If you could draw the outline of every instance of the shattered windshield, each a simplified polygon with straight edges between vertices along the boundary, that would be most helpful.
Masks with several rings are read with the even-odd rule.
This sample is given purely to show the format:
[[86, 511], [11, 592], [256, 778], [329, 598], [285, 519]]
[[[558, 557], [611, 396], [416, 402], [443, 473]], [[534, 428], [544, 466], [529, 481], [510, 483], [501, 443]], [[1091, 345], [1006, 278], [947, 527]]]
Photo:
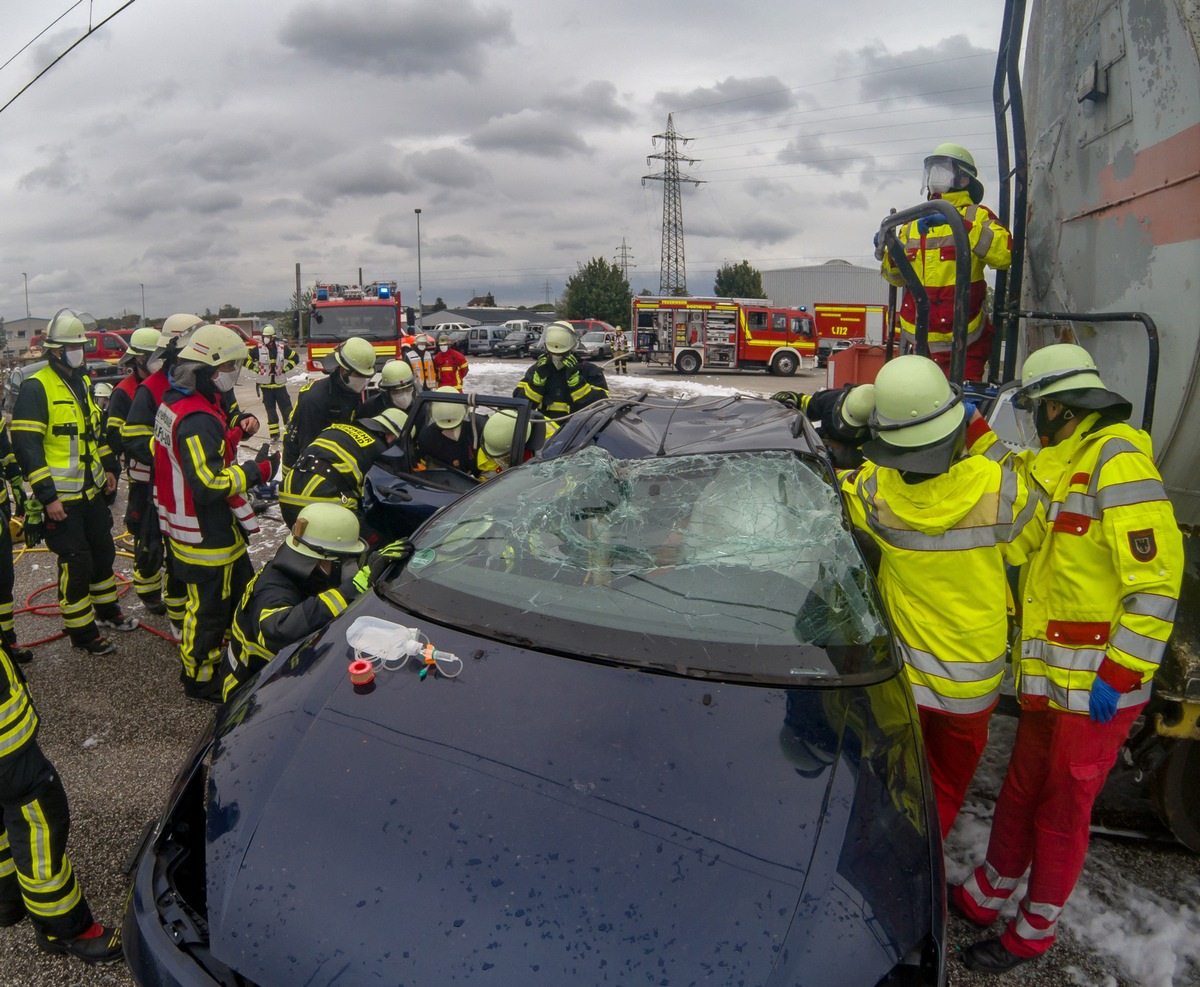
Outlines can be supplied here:
[[450, 507], [419, 534], [412, 559], [387, 590], [399, 603], [454, 625], [536, 648], [650, 665], [685, 674], [750, 677], [767, 681], [878, 675], [889, 667], [886, 625], [870, 575], [843, 519], [838, 493], [810, 462], [783, 450], [619, 460], [596, 446], [567, 455], [525, 465]]

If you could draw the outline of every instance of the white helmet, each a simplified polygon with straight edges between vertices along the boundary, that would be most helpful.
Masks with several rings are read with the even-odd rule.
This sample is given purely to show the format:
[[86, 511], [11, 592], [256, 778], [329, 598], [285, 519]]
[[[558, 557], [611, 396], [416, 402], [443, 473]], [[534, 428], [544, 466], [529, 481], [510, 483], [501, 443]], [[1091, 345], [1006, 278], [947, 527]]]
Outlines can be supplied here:
[[87, 338], [86, 334], [89, 329], [94, 331], [96, 327], [95, 321], [88, 313], [79, 313], [65, 308], [58, 311], [48, 324], [43, 341], [44, 348], [56, 348], [66, 345], [75, 345], [84, 344]]
[[158, 341], [158, 347], [166, 347], [173, 341], [189, 330], [204, 324], [204, 320], [194, 314], [184, 313], [178, 313], [169, 317], [164, 321]]
[[[467, 410], [465, 404], [445, 402], [434, 402], [431, 406], [430, 415], [437, 427], [444, 429], [450, 429], [461, 424], [467, 418]], [[436, 391], [456, 394], [460, 393], [457, 389], [448, 385], [437, 387]]]
[[203, 324], [192, 333], [189, 341], [179, 354], [180, 360], [189, 360], [215, 367], [231, 361], [239, 365], [244, 361], [247, 351], [245, 343], [239, 333], [224, 325]]

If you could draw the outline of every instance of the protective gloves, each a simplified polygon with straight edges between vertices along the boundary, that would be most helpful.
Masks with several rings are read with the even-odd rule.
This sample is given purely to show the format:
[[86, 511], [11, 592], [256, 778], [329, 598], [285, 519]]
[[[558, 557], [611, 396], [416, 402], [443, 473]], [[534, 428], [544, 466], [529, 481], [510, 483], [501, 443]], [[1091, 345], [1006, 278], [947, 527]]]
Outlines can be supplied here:
[[351, 583], [359, 594], [364, 593], [381, 578], [383, 574], [393, 563], [405, 561], [412, 555], [413, 549], [411, 543], [405, 539], [398, 539], [371, 554], [366, 566], [359, 569]]
[[270, 452], [270, 443], [263, 443], [260, 448], [255, 458], [255, 462], [259, 464], [267, 463], [269, 467], [269, 471], [262, 478], [264, 482], [269, 482], [278, 471], [281, 458], [280, 454], [276, 452]]
[[20, 482], [16, 482], [11, 485], [11, 489], [14, 515], [19, 517], [25, 515], [27, 498], [23, 487]]
[[1105, 723], [1111, 720], [1117, 712], [1120, 695], [1114, 688], [1097, 675], [1090, 692], [1089, 701], [1089, 717], [1096, 722]]
[[43, 508], [39, 501], [32, 497], [27, 499], [23, 537], [27, 548], [34, 548], [42, 542], [44, 535], [44, 527]]
[[927, 216], [920, 217], [917, 221], [918, 232], [923, 236], [929, 233], [932, 228], [943, 225], [943, 219], [939, 216]]
[[963, 400], [962, 404], [965, 414], [965, 418], [968, 422], [973, 417], [977, 410], [977, 406], [971, 401]]

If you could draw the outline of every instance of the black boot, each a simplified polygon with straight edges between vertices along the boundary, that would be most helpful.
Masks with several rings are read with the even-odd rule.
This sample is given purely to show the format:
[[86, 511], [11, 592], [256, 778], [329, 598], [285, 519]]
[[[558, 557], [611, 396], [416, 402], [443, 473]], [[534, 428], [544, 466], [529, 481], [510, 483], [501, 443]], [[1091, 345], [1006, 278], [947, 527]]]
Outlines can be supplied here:
[[961, 955], [964, 963], [971, 971], [992, 974], [1000, 974], [1008, 972], [1028, 961], [1031, 958], [1017, 956], [1004, 947], [999, 937], [979, 941], [963, 949]]
[[60, 953], [73, 956], [91, 965], [103, 965], [119, 962], [123, 957], [121, 928], [106, 928], [95, 922], [89, 932], [93, 932], [98, 929], [100, 933], [88, 937], [64, 938], [52, 937], [37, 931], [36, 940], [39, 948], [45, 952]]

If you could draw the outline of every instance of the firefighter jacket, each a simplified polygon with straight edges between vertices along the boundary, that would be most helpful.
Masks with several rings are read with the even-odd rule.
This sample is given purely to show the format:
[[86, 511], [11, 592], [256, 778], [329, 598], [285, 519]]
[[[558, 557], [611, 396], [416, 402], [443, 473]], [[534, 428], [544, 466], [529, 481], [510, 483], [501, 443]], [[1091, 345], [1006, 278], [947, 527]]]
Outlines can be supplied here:
[[336, 585], [330, 585], [316, 568], [318, 561], [295, 551], [285, 541], [272, 561], [257, 573], [247, 588], [233, 617], [228, 655], [229, 665], [224, 684], [224, 697], [228, 698], [238, 685], [254, 676], [282, 649], [320, 630], [345, 610], [359, 594], [352, 584], [353, 574]]
[[7, 648], [0, 648], [0, 762], [19, 751], [35, 739], [39, 721], [23, 675], [10, 657]]
[[[110, 401], [105, 422], [105, 431], [106, 441], [115, 458], [119, 461], [124, 457], [124, 444], [121, 431], [125, 426], [139, 382], [135, 374], [130, 373], [114, 388]], [[134, 461], [129, 459], [126, 466]]]
[[387, 447], [382, 436], [354, 425], [338, 423], [325, 429], [302, 451], [285, 479], [279, 492], [279, 502], [293, 505], [298, 509], [313, 503], [324, 502], [344, 505], [351, 510], [359, 510], [362, 498], [364, 477], [371, 464]]
[[317, 436], [322, 430], [335, 423], [351, 423], [359, 417], [364, 396], [346, 386], [337, 371], [326, 376], [305, 385], [298, 394], [295, 406], [289, 420], [283, 446], [282, 461], [285, 467], [292, 468], [300, 454]]
[[412, 369], [416, 383], [417, 389], [435, 389], [438, 385], [438, 370], [434, 363], [433, 356], [434, 354], [428, 351], [422, 352], [414, 347], [404, 354]]
[[440, 351], [432, 355], [432, 360], [436, 373], [435, 387], [448, 386], [454, 387], [461, 391], [463, 380], [468, 372], [468, 362], [463, 354], [452, 348], [444, 352]]
[[562, 367], [555, 368], [549, 356], [543, 353], [527, 371], [513, 392], [513, 397], [525, 397], [548, 418], [556, 418], [571, 414], [593, 403], [609, 396], [606, 379], [601, 369], [590, 363], [581, 363], [574, 354], [567, 354]]
[[956, 461], [947, 473], [917, 482], [907, 482], [899, 471], [869, 462], [843, 480], [843, 495], [852, 524], [869, 534], [882, 551], [878, 577], [881, 595], [888, 610], [917, 705], [958, 715], [986, 711], [996, 701], [1005, 664], [1008, 633], [1006, 563], [1019, 566], [1038, 545], [1046, 524], [1041, 504], [1016, 474], [985, 458], [970, 457]]
[[417, 437], [417, 443], [421, 456], [432, 467], [450, 467], [472, 476], [477, 475], [477, 452], [482, 425], [478, 417], [470, 417], [460, 425], [457, 437], [448, 436], [435, 423], [430, 422], [421, 428]]
[[186, 393], [173, 388], [165, 394], [154, 423], [154, 493], [162, 532], [169, 540], [173, 557], [185, 564], [208, 567], [227, 566], [246, 552], [246, 536], [258, 529], [257, 520], [243, 495], [252, 487], [264, 482], [269, 465], [250, 461], [237, 466], [233, 461], [237, 448], [227, 442], [227, 421], [223, 404], [195, 392]]
[[157, 371], [138, 384], [134, 384], [134, 392], [128, 413], [121, 427], [122, 449], [126, 457], [130, 481], [149, 483], [153, 478], [154, 453], [152, 444], [155, 416], [165, 394], [171, 386], [166, 368]]
[[[956, 263], [954, 242], [949, 224], [937, 225], [923, 235], [918, 230], [918, 220], [896, 230], [896, 235], [908, 259], [929, 296], [930, 305], [928, 342], [931, 355], [950, 352], [953, 336], [953, 316]], [[988, 323], [985, 307], [987, 287], [984, 277], [985, 267], [1007, 270], [1012, 261], [1010, 233], [988, 208], [971, 202], [968, 191], [946, 192], [940, 197], [954, 206], [963, 217], [971, 250], [971, 281], [969, 299], [968, 346], [981, 338]], [[907, 343], [915, 343], [916, 306], [912, 294], [906, 290], [898, 316], [903, 338]], [[904, 286], [903, 276], [885, 253], [882, 266], [883, 276], [893, 285]]]
[[[10, 441], [7, 425], [0, 421], [0, 468], [7, 483], [0, 481], [0, 521], [5, 521], [15, 513], [22, 516], [25, 512], [23, 482], [23, 477]], [[13, 495], [11, 501], [8, 492], [8, 484], [13, 487]]]
[[1172, 629], [1184, 566], [1182, 535], [1153, 460], [1150, 435], [1123, 423], [1107, 422], [1095, 411], [1080, 422], [1073, 434], [1058, 444], [1012, 457], [1014, 467], [1046, 505], [1048, 529], [1039, 551], [1032, 557], [1021, 593], [1023, 639], [1017, 677], [1022, 705], [1088, 714], [1090, 690], [1097, 674], [1121, 694], [1120, 709], [1147, 702], [1151, 684]]
[[101, 433], [101, 414], [83, 380], [74, 376], [65, 378], [52, 363], [24, 382], [18, 395], [12, 418], [12, 440], [17, 459], [38, 500], [45, 506], [58, 499], [67, 502], [90, 498], [104, 491], [106, 472], [118, 473], [119, 468]]
[[263, 387], [285, 387], [287, 383], [286, 374], [297, 366], [298, 358], [294, 349], [281, 342], [271, 341], [259, 345], [250, 350], [246, 360], [246, 366], [254, 371], [258, 377], [258, 386]]

